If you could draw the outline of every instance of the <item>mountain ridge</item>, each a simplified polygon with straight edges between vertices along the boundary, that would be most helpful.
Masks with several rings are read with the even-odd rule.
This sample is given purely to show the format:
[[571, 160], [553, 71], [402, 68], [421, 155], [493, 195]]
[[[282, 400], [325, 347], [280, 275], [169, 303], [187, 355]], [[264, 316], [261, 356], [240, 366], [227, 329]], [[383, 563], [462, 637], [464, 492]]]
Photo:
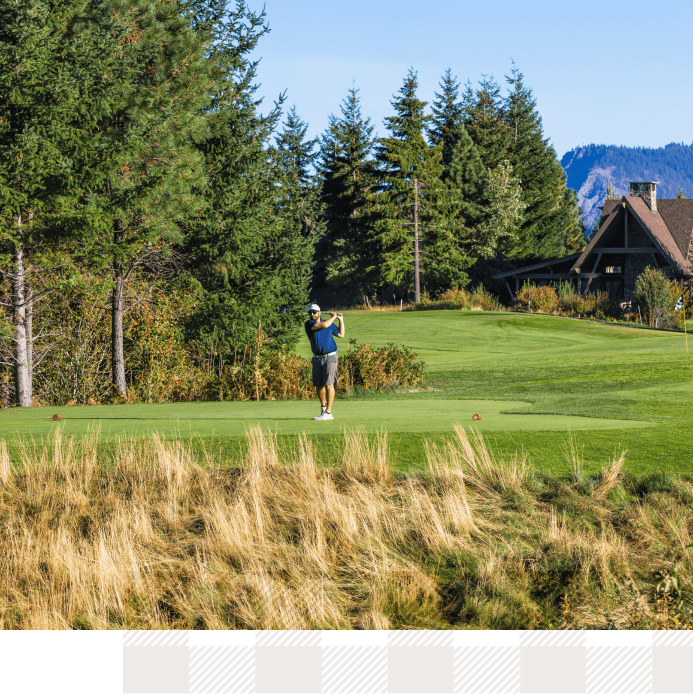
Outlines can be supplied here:
[[591, 144], [574, 148], [563, 155], [561, 163], [567, 175], [567, 185], [575, 190], [584, 213], [585, 222], [590, 226], [600, 214], [599, 208], [605, 198], [607, 177], [617, 194], [625, 195], [629, 194], [629, 181], [658, 181], [658, 198], [675, 198], [680, 186], [688, 198], [693, 198], [693, 144], [669, 143], [663, 147], [654, 148]]

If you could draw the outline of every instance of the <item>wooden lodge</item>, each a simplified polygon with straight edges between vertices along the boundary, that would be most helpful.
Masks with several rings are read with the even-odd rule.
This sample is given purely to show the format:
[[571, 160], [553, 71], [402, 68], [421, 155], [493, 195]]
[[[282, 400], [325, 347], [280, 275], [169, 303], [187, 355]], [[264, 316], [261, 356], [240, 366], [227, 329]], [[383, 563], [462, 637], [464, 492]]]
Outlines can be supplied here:
[[504, 280], [512, 301], [523, 284], [556, 285], [560, 282], [570, 282], [579, 293], [604, 292], [613, 300], [629, 303], [636, 279], [648, 265], [660, 268], [670, 277], [688, 282], [692, 276], [693, 253], [691, 236], [693, 231], [693, 199], [656, 199], [656, 181], [641, 182], [630, 182], [630, 195], [605, 201], [598, 230], [583, 252], [559, 258], [537, 261], [511, 271], [495, 275], [495, 279]]

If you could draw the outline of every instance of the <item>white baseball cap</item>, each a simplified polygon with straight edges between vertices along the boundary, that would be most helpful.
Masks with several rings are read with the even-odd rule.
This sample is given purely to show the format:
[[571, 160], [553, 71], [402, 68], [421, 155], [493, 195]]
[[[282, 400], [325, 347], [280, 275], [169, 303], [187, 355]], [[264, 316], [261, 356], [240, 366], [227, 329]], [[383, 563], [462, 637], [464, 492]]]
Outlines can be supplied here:
[[313, 303], [308, 307], [307, 311], [315, 311], [320, 312], [320, 308], [317, 304]]

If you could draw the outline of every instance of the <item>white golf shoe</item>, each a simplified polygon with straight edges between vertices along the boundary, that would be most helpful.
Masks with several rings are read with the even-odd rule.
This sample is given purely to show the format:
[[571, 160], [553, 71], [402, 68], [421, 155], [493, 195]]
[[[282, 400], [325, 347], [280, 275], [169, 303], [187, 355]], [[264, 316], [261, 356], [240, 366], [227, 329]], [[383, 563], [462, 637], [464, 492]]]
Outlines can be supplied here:
[[332, 414], [326, 412], [322, 412], [320, 416], [315, 417], [312, 419], [319, 421], [333, 420], [334, 418]]

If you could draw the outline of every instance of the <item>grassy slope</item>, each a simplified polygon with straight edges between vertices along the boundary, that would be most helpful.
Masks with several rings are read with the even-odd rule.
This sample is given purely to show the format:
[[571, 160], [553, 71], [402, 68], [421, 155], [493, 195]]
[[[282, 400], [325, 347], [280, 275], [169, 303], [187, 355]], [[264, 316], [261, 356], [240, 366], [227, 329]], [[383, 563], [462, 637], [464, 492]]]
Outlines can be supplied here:
[[[449, 437], [455, 420], [470, 426], [473, 412], [483, 414], [479, 427], [492, 447], [505, 454], [524, 449], [536, 465], [555, 471], [567, 469], [564, 448], [571, 435], [582, 451], [588, 471], [597, 469], [620, 448], [628, 451], [627, 471], [640, 473], [655, 466], [690, 472], [693, 468], [689, 446], [692, 356], [685, 353], [684, 335], [623, 326], [605, 325], [537, 315], [451, 311], [416, 312], [349, 312], [346, 319], [348, 337], [380, 346], [392, 342], [412, 346], [427, 364], [423, 389], [410, 388], [396, 394], [373, 394], [337, 401], [335, 423], [312, 423], [316, 402], [218, 403], [20, 410], [0, 411], [2, 435], [29, 434], [40, 438], [55, 426], [49, 419], [54, 412], [62, 414], [64, 434], [80, 434], [97, 419], [104, 435], [128, 432], [139, 436], [155, 429], [186, 438], [197, 435], [236, 454], [244, 444], [238, 438], [248, 424], [258, 422], [284, 434], [284, 444], [294, 446], [297, 433], [304, 430], [314, 435], [322, 462], [335, 462], [341, 453], [343, 426], [391, 431], [391, 445], [400, 469], [422, 464], [424, 438], [439, 440]], [[310, 355], [306, 339], [296, 349], [305, 356]]]
[[[391, 341], [411, 345], [426, 362], [425, 391], [400, 395], [404, 398], [492, 398], [527, 401], [531, 412], [620, 419], [625, 422], [622, 430], [575, 431], [581, 426], [574, 427], [573, 439], [583, 453], [587, 469], [597, 469], [620, 448], [628, 451], [626, 470], [638, 473], [657, 467], [690, 472], [693, 466], [689, 443], [691, 418], [693, 354], [685, 353], [685, 335], [628, 326], [606, 325], [548, 316], [489, 312], [435, 311], [406, 314], [380, 312], [348, 314], [348, 336], [379, 345]], [[556, 471], [565, 469], [565, 446], [569, 438], [565, 433], [516, 431], [486, 435], [491, 446], [505, 453], [524, 449], [536, 465]], [[399, 437], [400, 459], [414, 459], [420, 446], [420, 436]], [[626, 429], [627, 420], [649, 421], [653, 426], [640, 429]]]

